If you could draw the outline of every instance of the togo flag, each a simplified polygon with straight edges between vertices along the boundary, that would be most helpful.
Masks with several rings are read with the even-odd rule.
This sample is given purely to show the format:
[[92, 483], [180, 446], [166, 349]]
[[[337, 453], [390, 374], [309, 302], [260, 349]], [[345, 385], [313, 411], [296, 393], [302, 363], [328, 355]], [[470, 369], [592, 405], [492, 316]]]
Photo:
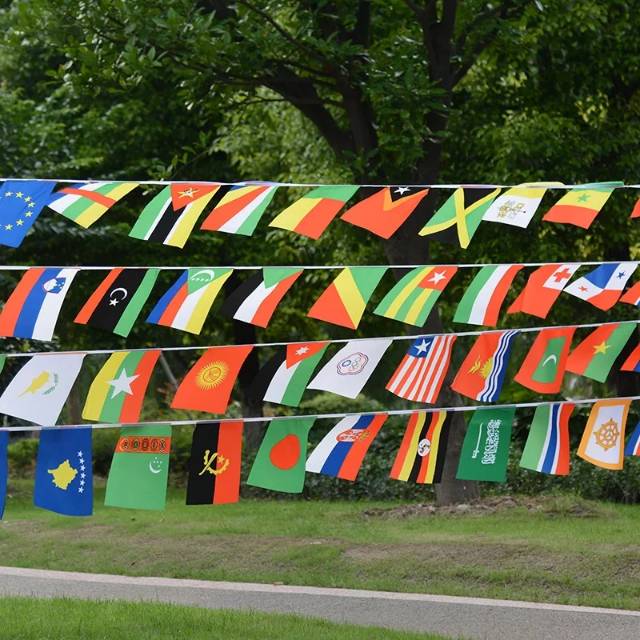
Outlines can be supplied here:
[[122, 428], [117, 442], [106, 486], [105, 505], [136, 509], [163, 510], [165, 505], [171, 440], [171, 424], [159, 424], [157, 425], [142, 425]]
[[592, 408], [578, 450], [578, 456], [597, 466], [612, 470], [619, 470], [623, 468], [623, 460], [626, 422], [631, 400], [610, 399], [597, 401]]
[[499, 196], [495, 200], [489, 207], [483, 217], [483, 221], [488, 221], [511, 225], [523, 228], [527, 228], [548, 188], [556, 186], [563, 186], [562, 183], [542, 183], [524, 183], [511, 188]]
[[573, 188], [561, 198], [543, 217], [543, 221], [570, 224], [586, 229], [590, 227], [600, 211], [605, 204], [616, 187], [623, 186], [624, 182], [609, 182], [586, 184]]
[[306, 464], [306, 471], [352, 481], [355, 481], [365, 456], [368, 450], [387, 418], [387, 414], [364, 414], [347, 416], [338, 422], [320, 442], [309, 457]]
[[638, 263], [632, 262], [622, 262], [624, 263], [602, 264], [592, 271], [572, 282], [563, 291], [586, 301], [600, 309], [606, 311], [613, 307], [620, 297], [627, 282], [636, 269]]

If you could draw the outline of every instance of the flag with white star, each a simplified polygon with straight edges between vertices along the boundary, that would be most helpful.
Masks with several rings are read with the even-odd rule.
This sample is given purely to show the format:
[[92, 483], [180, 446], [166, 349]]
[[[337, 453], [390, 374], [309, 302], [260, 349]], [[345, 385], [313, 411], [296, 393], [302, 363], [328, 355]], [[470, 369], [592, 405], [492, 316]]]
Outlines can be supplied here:
[[0, 188], [0, 244], [14, 248], [19, 247], [43, 209], [51, 200], [55, 181], [16, 181], [8, 180]]
[[67, 429], [45, 429], [41, 430], [36, 466], [34, 492], [34, 502], [35, 506], [65, 515], [76, 516], [88, 516], [92, 514], [93, 498], [92, 459], [92, 430], [88, 428], [69, 428]]

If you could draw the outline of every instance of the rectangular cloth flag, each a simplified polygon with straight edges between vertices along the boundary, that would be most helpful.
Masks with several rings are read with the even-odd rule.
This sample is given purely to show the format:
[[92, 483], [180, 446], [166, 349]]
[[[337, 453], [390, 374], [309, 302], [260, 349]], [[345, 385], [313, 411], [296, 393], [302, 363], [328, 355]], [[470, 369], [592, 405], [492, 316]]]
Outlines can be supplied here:
[[278, 352], [261, 368], [254, 380], [252, 386], [253, 395], [262, 399], [267, 402], [295, 407], [299, 406], [304, 391], [316, 367], [327, 349], [329, 342], [289, 343], [285, 349]]
[[594, 183], [581, 185], [573, 188], [556, 202], [543, 217], [543, 221], [571, 224], [585, 229], [589, 228], [616, 187], [623, 186], [624, 182], [607, 182], [605, 183]]
[[[640, 423], [638, 423], [635, 428], [628, 441], [624, 452], [625, 456], [640, 456]], [[1, 512], [0, 515], [1, 518]]]
[[73, 428], [71, 429], [45, 429], [41, 430], [36, 465], [34, 491], [34, 505], [60, 514], [72, 516], [90, 516], [93, 511], [92, 435], [92, 428]]
[[483, 221], [488, 221], [506, 224], [523, 228], [527, 228], [538, 208], [548, 188], [556, 186], [563, 186], [562, 183], [553, 183], [535, 182], [533, 183], [524, 183], [511, 188], [496, 198], [487, 210], [483, 217]]
[[619, 300], [621, 302], [631, 304], [637, 307], [640, 307], [640, 282], [637, 282], [632, 286], [623, 294]]
[[571, 403], [556, 403], [549, 405], [541, 405], [536, 408], [520, 463], [521, 467], [547, 474], [564, 476], [569, 474], [570, 462], [569, 419], [575, 406]]
[[315, 421], [315, 417], [295, 417], [293, 418], [275, 418], [271, 420], [259, 449], [247, 480], [247, 484], [275, 491], [290, 493], [301, 493], [304, 485], [305, 465], [308, 443], [308, 434]]
[[222, 414], [226, 411], [235, 381], [244, 362], [253, 348], [250, 344], [241, 346], [225, 346], [210, 348], [201, 356], [188, 372], [178, 388], [171, 404], [171, 408], [203, 411], [213, 413]]
[[609, 399], [596, 401], [592, 408], [576, 455], [597, 466], [612, 470], [619, 470], [623, 468], [624, 447], [627, 416], [631, 402], [630, 400]]
[[157, 303], [147, 318], [147, 322], [180, 330], [195, 334], [200, 333], [212, 305], [225, 282], [232, 274], [233, 269], [217, 268], [208, 269], [190, 268], [183, 272], [179, 278]]
[[306, 315], [309, 317], [352, 329], [357, 328], [364, 312], [368, 301], [386, 271], [388, 267], [345, 267], [323, 292]]
[[331, 185], [314, 188], [275, 217], [268, 226], [289, 230], [304, 236], [317, 240], [347, 201], [357, 192], [359, 186], [351, 185]]
[[8, 475], [8, 453], [9, 433], [6, 431], [0, 431], [0, 520], [3, 519], [6, 502]]
[[151, 292], [159, 274], [159, 269], [143, 269], [117, 268], [111, 270], [109, 274], [92, 294], [74, 319], [74, 323], [100, 328], [124, 337], [128, 336]]
[[0, 188], [0, 245], [16, 248], [20, 246], [29, 231], [39, 216], [42, 210], [50, 201], [55, 182], [51, 181], [14, 181], [8, 180]]
[[624, 362], [621, 367], [621, 371], [632, 372], [640, 372], [640, 344], [638, 344]]
[[422, 236], [439, 234], [455, 227], [460, 246], [465, 249], [469, 246], [470, 242], [478, 227], [485, 213], [493, 201], [500, 194], [500, 189], [491, 190], [487, 189], [467, 188], [459, 187], [425, 225], [418, 234]]
[[307, 388], [317, 390], [330, 392], [345, 397], [355, 399], [373, 373], [384, 354], [391, 344], [393, 340], [384, 338], [385, 339], [367, 339], [350, 341], [331, 358], [313, 379]]
[[431, 413], [423, 412], [415, 412], [410, 415], [400, 448], [396, 456], [390, 475], [392, 479], [408, 482], [409, 481], [421, 484], [432, 484], [441, 482], [451, 421], [451, 416], [444, 411], [435, 411]]
[[496, 266], [486, 266], [480, 269], [466, 290], [457, 307], [453, 320], [455, 322], [477, 325], [496, 326], [502, 304], [517, 273], [522, 269], [522, 265], [498, 265]]
[[177, 247], [183, 248], [200, 215], [221, 185], [213, 183], [173, 183], [161, 191], [146, 205], [129, 234], [130, 237]]
[[116, 352], [111, 354], [92, 382], [82, 412], [82, 419], [108, 423], [133, 423], [139, 420], [145, 394], [156, 363], [161, 354], [159, 350]]
[[546, 318], [551, 308], [566, 285], [575, 272], [580, 268], [580, 264], [549, 264], [540, 267], [531, 273], [524, 288], [507, 310], [507, 314], [524, 313], [542, 318]]
[[240, 321], [266, 328], [280, 301], [303, 272], [303, 270], [289, 267], [263, 267], [262, 272], [248, 278], [226, 298], [221, 308], [221, 313]]
[[416, 326], [423, 327], [434, 305], [457, 271], [457, 266], [427, 266], [413, 269], [401, 278], [397, 283], [385, 296], [374, 311], [375, 314]]
[[84, 358], [83, 353], [73, 353], [61, 354], [51, 353], [35, 355], [28, 360], [9, 383], [0, 397], [0, 413], [45, 426], [55, 425], [65, 402], [78, 375]]
[[76, 274], [79, 269], [39, 268], [30, 268], [26, 272], [6, 302], [0, 314], [0, 335], [7, 337], [27, 338], [46, 341], [52, 340], [59, 314], [66, 295]]
[[519, 370], [514, 379], [518, 383], [534, 391], [541, 393], [556, 393], [560, 391], [575, 327], [561, 327], [541, 330], [536, 337]]
[[186, 505], [237, 503], [239, 498], [242, 450], [243, 424], [241, 420], [224, 422], [198, 423], [194, 429], [191, 448], [191, 454], [188, 465], [188, 479], [186, 497]]
[[329, 431], [312, 452], [306, 463], [306, 471], [352, 481], [355, 481], [365, 456], [368, 450], [387, 418], [387, 413], [374, 415], [370, 414], [353, 415], [344, 417]]
[[108, 476], [104, 504], [108, 506], [135, 509], [163, 510], [165, 506], [171, 442], [171, 424], [155, 424], [124, 427], [120, 430]]
[[608, 310], [616, 304], [627, 282], [638, 266], [636, 262], [624, 262], [622, 263], [604, 264], [569, 284], [563, 291], [588, 302], [601, 310]]
[[484, 402], [494, 402], [498, 400], [503, 384], [509, 360], [513, 340], [519, 332], [515, 330], [485, 333], [479, 335], [463, 362], [450, 388], [461, 394], [473, 399]]
[[232, 185], [205, 219], [201, 227], [202, 230], [222, 232], [247, 236], [252, 236], [260, 220], [275, 194], [277, 186], [264, 184], [254, 184], [250, 185]]
[[351, 207], [341, 216], [341, 220], [365, 229], [385, 239], [389, 239], [402, 225], [417, 208], [430, 189], [419, 187], [396, 186], [392, 187], [363, 187], [360, 192], [366, 197]]
[[55, 198], [48, 207], [84, 228], [88, 228], [104, 215], [112, 206], [139, 185], [134, 182], [117, 182], [98, 182], [82, 183], [64, 187], [55, 194]]
[[434, 403], [437, 399], [446, 375], [449, 366], [453, 344], [457, 338], [454, 334], [418, 337], [412, 344], [386, 385], [387, 390], [402, 398], [413, 401], [427, 403]]
[[469, 423], [464, 439], [456, 478], [460, 480], [469, 480], [502, 482], [506, 481], [508, 459], [512, 428], [512, 424], [515, 413], [515, 408], [484, 408], [475, 411]]
[[566, 366], [566, 370], [604, 383], [615, 361], [622, 351], [631, 335], [638, 325], [634, 322], [627, 322], [604, 325], [598, 327], [573, 349], [568, 358]]

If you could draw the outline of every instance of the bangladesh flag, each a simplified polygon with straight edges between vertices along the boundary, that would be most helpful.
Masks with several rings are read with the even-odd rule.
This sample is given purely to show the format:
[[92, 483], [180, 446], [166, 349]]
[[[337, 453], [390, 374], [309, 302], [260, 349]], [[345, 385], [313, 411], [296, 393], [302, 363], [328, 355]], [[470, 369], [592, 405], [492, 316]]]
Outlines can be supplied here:
[[248, 478], [247, 484], [275, 491], [290, 493], [300, 493], [304, 487], [305, 468], [308, 434], [316, 417], [297, 417], [295, 418], [276, 418], [271, 421], [260, 447]]
[[506, 482], [507, 466], [513, 419], [515, 414], [515, 408], [488, 408], [475, 411], [468, 426], [462, 448], [456, 479], [463, 480], [468, 480]]
[[171, 424], [160, 424], [158, 425], [144, 425], [122, 428], [116, 446], [106, 486], [105, 505], [119, 507], [137, 509], [161, 510], [165, 508], [171, 438]]

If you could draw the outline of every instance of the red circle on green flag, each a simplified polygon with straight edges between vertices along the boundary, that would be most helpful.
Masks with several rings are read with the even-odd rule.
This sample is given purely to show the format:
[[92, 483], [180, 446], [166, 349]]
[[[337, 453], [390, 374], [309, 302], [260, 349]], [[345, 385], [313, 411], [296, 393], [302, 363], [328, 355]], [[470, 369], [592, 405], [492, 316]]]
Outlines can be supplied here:
[[269, 454], [269, 458], [273, 466], [283, 470], [288, 470], [294, 467], [298, 462], [301, 452], [300, 442], [297, 436], [293, 434], [289, 434], [283, 438], [280, 442], [273, 446]]

